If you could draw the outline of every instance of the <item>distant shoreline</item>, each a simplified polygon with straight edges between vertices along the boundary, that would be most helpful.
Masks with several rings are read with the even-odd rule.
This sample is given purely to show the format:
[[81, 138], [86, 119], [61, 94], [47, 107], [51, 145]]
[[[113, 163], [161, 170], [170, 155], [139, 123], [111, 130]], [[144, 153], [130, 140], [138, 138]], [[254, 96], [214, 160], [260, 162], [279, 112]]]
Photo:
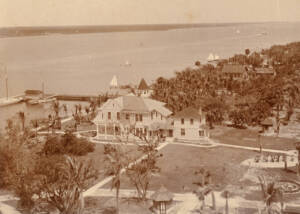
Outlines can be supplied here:
[[164, 31], [178, 29], [198, 28], [209, 27], [221, 27], [236, 26], [248, 24], [264, 24], [262, 23], [202, 23], [200, 24], [162, 24], [140, 25], [116, 25], [84, 26], [57, 26], [25, 27], [8, 27], [0, 28], [0, 38], [15, 37], [35, 36], [39, 36], [57, 34], [76, 34], [99, 33], [125, 32], [151, 31]]

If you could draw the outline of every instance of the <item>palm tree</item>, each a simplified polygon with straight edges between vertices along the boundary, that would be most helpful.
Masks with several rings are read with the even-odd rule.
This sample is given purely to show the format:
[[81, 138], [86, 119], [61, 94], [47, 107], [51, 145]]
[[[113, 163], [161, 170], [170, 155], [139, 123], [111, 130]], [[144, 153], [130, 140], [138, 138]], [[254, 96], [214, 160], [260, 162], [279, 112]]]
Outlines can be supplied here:
[[230, 196], [230, 194], [228, 190], [226, 190], [222, 192], [222, 194], [225, 198], [226, 199], [225, 210], [225, 214], [229, 214], [229, 206], [228, 199]]
[[300, 142], [297, 142], [296, 145], [296, 149], [298, 152], [298, 162], [297, 167], [298, 165], [297, 169], [298, 167], [297, 172], [298, 176], [300, 176]]
[[59, 116], [59, 112], [60, 108], [59, 103], [58, 101], [54, 101], [52, 105], [52, 108], [55, 114], [56, 120]]
[[78, 104], [78, 111], [81, 116], [82, 107], [81, 104]]
[[37, 141], [37, 139], [38, 129], [39, 125], [37, 120], [32, 120], [32, 124], [35, 129], [35, 137]]
[[87, 119], [89, 122], [89, 117], [90, 107], [86, 106], [85, 106], [85, 111], [87, 115]]
[[66, 118], [67, 117], [68, 109], [66, 104], [63, 104], [63, 108], [65, 113]]
[[267, 182], [263, 176], [258, 176], [258, 177], [260, 184], [262, 193], [266, 208], [265, 209], [267, 213], [268, 214], [272, 214], [273, 212], [273, 208], [271, 205], [279, 199], [281, 206], [281, 210], [283, 207], [283, 193], [281, 187], [277, 187], [275, 182], [273, 181]]
[[121, 181], [121, 176], [122, 168], [126, 166], [127, 165], [127, 161], [125, 158], [125, 154], [122, 148], [109, 145], [108, 144], [105, 148], [105, 153], [104, 151], [105, 156], [106, 166], [106, 174], [112, 176], [111, 189], [115, 189], [116, 191], [116, 213], [118, 214], [119, 212], [119, 193]]
[[25, 127], [25, 118], [26, 120], [25, 113], [23, 111], [19, 111], [18, 114], [18, 116], [21, 121], [22, 127], [22, 131], [24, 131]]

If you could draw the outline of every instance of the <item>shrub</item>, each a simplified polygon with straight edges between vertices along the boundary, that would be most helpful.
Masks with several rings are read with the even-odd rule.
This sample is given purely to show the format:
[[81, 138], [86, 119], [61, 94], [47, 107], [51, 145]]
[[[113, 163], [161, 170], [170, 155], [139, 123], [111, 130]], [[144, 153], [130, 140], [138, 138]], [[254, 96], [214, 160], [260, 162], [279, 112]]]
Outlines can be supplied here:
[[70, 154], [78, 156], [82, 156], [88, 154], [86, 153], [93, 152], [95, 149], [95, 145], [87, 140], [82, 138], [78, 138], [71, 133], [66, 133], [65, 135], [61, 136], [57, 136], [50, 138], [47, 140], [43, 149], [43, 153], [47, 155]]

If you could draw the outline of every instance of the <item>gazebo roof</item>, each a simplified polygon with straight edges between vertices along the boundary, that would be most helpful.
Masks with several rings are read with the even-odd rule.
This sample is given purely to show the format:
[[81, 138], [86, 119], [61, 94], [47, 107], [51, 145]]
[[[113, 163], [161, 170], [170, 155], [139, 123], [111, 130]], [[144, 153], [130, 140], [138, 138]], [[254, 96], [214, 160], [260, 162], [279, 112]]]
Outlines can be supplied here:
[[158, 190], [154, 193], [151, 195], [151, 199], [158, 202], [161, 201], [159, 202], [166, 201], [170, 201], [172, 200], [174, 195], [163, 186], [161, 186], [159, 190]]
[[271, 118], [267, 118], [261, 122], [261, 125], [269, 126], [273, 126], [273, 122]]

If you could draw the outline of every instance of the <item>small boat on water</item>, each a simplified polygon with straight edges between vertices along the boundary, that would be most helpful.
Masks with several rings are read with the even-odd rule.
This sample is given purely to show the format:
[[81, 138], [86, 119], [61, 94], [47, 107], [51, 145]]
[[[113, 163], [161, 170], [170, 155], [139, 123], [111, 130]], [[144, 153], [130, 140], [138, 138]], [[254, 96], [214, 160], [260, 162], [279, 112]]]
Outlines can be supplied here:
[[238, 28], [236, 31], [237, 34], [240, 34], [240, 30]]
[[53, 98], [49, 99], [31, 99], [27, 100], [26, 104], [27, 103], [31, 105], [36, 105], [46, 103], [52, 102], [56, 100], [56, 98]]
[[215, 55], [211, 53], [210, 53], [207, 59], [208, 62], [218, 61], [220, 58], [219, 56], [215, 54]]

